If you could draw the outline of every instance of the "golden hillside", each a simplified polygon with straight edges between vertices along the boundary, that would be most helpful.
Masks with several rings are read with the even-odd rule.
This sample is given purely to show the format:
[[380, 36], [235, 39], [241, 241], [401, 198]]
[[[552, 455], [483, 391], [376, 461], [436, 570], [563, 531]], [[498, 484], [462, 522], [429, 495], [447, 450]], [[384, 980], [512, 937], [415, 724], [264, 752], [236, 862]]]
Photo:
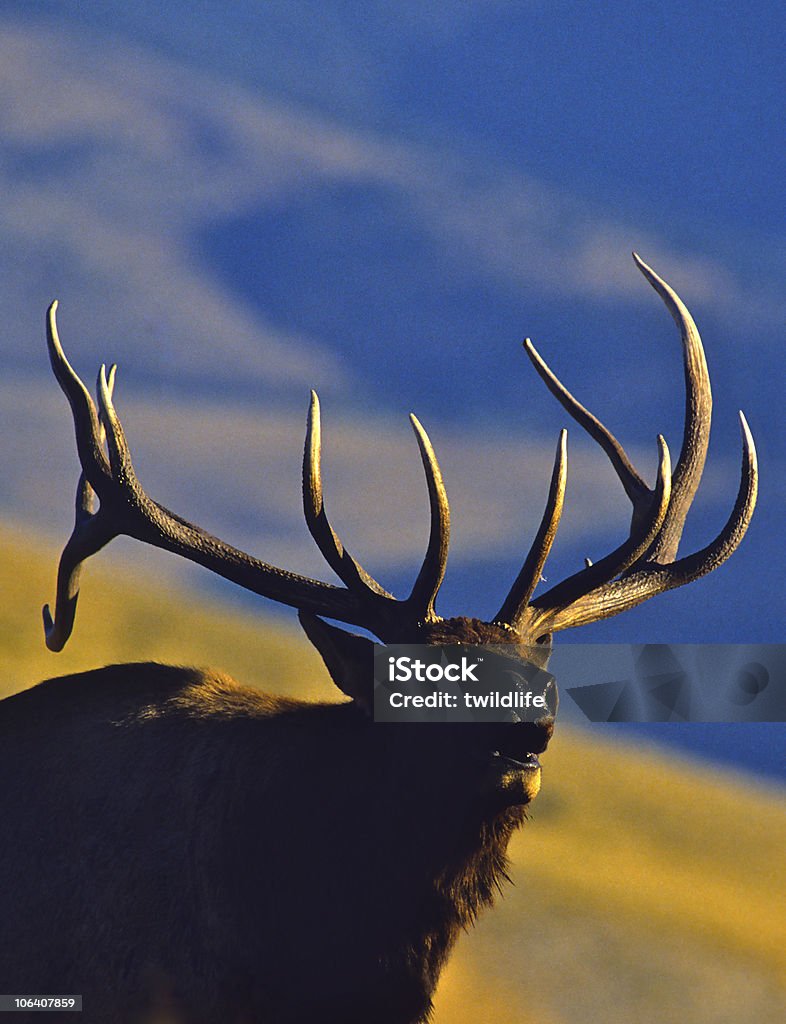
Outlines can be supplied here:
[[[744, 1024], [779, 1024], [786, 1019], [786, 813], [781, 792], [755, 787], [719, 770], [700, 769], [674, 756], [605, 743], [600, 729], [579, 733], [559, 730], [545, 760], [544, 783], [532, 819], [513, 845], [512, 881], [499, 905], [460, 944], [440, 987], [435, 1024], [495, 1021], [546, 1024]], [[74, 636], [63, 654], [55, 656], [45, 650], [40, 620], [40, 605], [52, 596], [57, 548], [8, 530], [0, 535], [0, 642], [5, 668], [2, 693], [9, 693], [44, 677], [116, 661], [146, 659], [213, 665], [248, 683], [300, 695], [331, 696], [331, 687], [316, 655], [291, 627], [214, 606], [170, 586], [147, 587], [140, 578], [120, 576], [109, 557], [88, 567]]]

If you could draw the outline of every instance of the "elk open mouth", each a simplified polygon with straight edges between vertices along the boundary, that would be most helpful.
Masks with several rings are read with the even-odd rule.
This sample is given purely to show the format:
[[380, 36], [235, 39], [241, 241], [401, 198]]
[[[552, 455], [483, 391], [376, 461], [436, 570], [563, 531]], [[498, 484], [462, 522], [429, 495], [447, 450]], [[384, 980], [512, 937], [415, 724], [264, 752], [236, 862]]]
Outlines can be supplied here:
[[515, 757], [495, 749], [492, 754], [492, 758], [499, 763], [502, 768], [518, 771], [541, 771], [541, 764], [536, 754], [529, 752], [523, 755], [523, 758]]

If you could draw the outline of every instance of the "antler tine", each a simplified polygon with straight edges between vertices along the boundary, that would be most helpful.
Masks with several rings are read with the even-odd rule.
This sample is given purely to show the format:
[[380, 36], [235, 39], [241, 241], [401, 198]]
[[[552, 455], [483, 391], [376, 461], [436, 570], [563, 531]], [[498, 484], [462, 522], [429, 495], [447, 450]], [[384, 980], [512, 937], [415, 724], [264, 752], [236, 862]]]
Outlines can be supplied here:
[[73, 629], [79, 592], [79, 584], [82, 564], [85, 559], [99, 550], [110, 540], [111, 536], [101, 537], [97, 531], [93, 531], [90, 540], [82, 533], [79, 512], [74, 530], [61, 555], [58, 567], [54, 620], [48, 604], [43, 605], [42, 613], [46, 647], [56, 653], [62, 650], [70, 637]]
[[78, 454], [86, 477], [94, 488], [100, 487], [101, 480], [108, 476], [109, 468], [103, 449], [103, 436], [95, 406], [89, 392], [66, 358], [59, 338], [56, 317], [59, 302], [55, 299], [48, 308], [46, 320], [48, 354], [54, 374], [72, 409]]
[[744, 415], [740, 412], [743, 452], [740, 484], [734, 506], [725, 526], [712, 542], [699, 551], [669, 564], [650, 564], [581, 596], [569, 607], [559, 610], [548, 618], [548, 631], [554, 631], [591, 623], [623, 612], [658, 594], [687, 584], [709, 573], [726, 561], [738, 547], [751, 520], [756, 502], [758, 486], [758, 473], [755, 445]]
[[534, 367], [548, 388], [566, 410], [604, 450], [612, 464], [628, 496], [635, 508], [649, 503], [651, 492], [630, 461], [622, 445], [607, 428], [572, 395], [543, 360], [530, 339], [526, 338], [522, 344]]
[[517, 628], [526, 613], [526, 609], [535, 588], [540, 580], [542, 571], [556, 535], [563, 508], [567, 474], [567, 430], [563, 429], [560, 433], [546, 506], [538, 531], [521, 570], [494, 621]]
[[124, 479], [132, 486], [137, 483], [129, 448], [121, 425], [113, 404], [114, 379], [116, 372], [116, 365], [111, 366], [108, 378], [105, 364], [101, 364], [97, 378], [97, 387], [98, 407], [102, 438], [106, 440], [107, 450], [112, 477]]
[[321, 430], [320, 405], [317, 393], [312, 390], [307, 425], [303, 464], [303, 492], [304, 514], [308, 528], [325, 560], [349, 589], [363, 595], [371, 594], [392, 600], [396, 600], [373, 579], [346, 549], [331, 526], [324, 506], [321, 469]]
[[659, 463], [656, 484], [647, 517], [640, 520], [631, 530], [629, 537], [614, 551], [564, 580], [534, 600], [530, 605], [527, 613], [530, 621], [530, 628], [535, 632], [549, 633], [574, 624], [571, 617], [575, 605], [589, 593], [594, 593], [629, 569], [650, 547], [662, 526], [669, 504], [671, 489], [671, 465], [668, 447], [663, 437], [658, 435]]
[[685, 419], [682, 445], [672, 480], [672, 497], [663, 527], [652, 548], [646, 555], [647, 561], [672, 562], [676, 557], [685, 521], [702, 476], [709, 443], [712, 409], [712, 398], [709, 376], [701, 338], [691, 315], [677, 294], [634, 251], [633, 256], [635, 264], [663, 301], [680, 330], [683, 350], [685, 389]]
[[444, 577], [447, 562], [450, 532], [450, 510], [441, 472], [433, 447], [426, 432], [415, 414], [409, 414], [416, 437], [427, 482], [430, 508], [430, 533], [426, 554], [417, 578], [406, 604], [415, 609], [417, 618], [424, 622], [436, 619], [434, 603]]

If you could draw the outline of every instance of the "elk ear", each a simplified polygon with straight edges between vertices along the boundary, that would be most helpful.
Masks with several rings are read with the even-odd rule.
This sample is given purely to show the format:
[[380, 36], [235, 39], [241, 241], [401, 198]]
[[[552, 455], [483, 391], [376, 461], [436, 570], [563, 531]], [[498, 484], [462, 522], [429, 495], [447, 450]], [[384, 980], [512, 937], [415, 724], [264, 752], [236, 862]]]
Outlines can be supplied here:
[[333, 681], [341, 691], [349, 697], [370, 717], [373, 713], [374, 673], [374, 645], [371, 640], [330, 625], [316, 615], [300, 610], [298, 614], [299, 621], [309, 639], [321, 655]]

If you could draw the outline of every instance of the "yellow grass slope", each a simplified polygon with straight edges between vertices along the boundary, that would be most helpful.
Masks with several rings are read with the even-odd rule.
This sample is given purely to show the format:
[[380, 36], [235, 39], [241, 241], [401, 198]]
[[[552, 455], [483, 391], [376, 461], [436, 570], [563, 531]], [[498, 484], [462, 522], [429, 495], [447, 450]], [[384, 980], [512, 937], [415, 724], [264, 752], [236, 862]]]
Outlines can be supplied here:
[[[544, 784], [531, 820], [513, 844], [512, 880], [498, 906], [461, 940], [439, 990], [434, 1024], [466, 1024], [489, 1021], [547, 1024], [670, 1024], [781, 1024], [786, 1018], [786, 815], [782, 792], [746, 784], [723, 772], [704, 769], [661, 753], [609, 744], [598, 729], [579, 734], [560, 729], [545, 759]], [[116, 661], [149, 659], [216, 666], [251, 684], [305, 696], [332, 696], [333, 691], [317, 657], [291, 628], [213, 606], [170, 587], [150, 586], [110, 571], [109, 559], [88, 568], [75, 634], [64, 653], [55, 657], [44, 649], [39, 607], [52, 596], [57, 548], [8, 530], [0, 535], [0, 649], [5, 669], [0, 694], [12, 692], [45, 677]]]
[[48, 539], [29, 537], [20, 531], [0, 527], [0, 653], [4, 666], [0, 697], [45, 678], [126, 661], [153, 661], [218, 668], [247, 684], [270, 689], [275, 684], [277, 691], [299, 696], [332, 696], [329, 680], [323, 679], [321, 660], [305, 640], [295, 621], [290, 625], [269, 622], [196, 599], [186, 591], [159, 579], [148, 580], [138, 571], [133, 574], [114, 572], [112, 555], [98, 555], [85, 567], [74, 633], [62, 653], [54, 654], [45, 648], [41, 612], [44, 602], [53, 603], [59, 546]]

